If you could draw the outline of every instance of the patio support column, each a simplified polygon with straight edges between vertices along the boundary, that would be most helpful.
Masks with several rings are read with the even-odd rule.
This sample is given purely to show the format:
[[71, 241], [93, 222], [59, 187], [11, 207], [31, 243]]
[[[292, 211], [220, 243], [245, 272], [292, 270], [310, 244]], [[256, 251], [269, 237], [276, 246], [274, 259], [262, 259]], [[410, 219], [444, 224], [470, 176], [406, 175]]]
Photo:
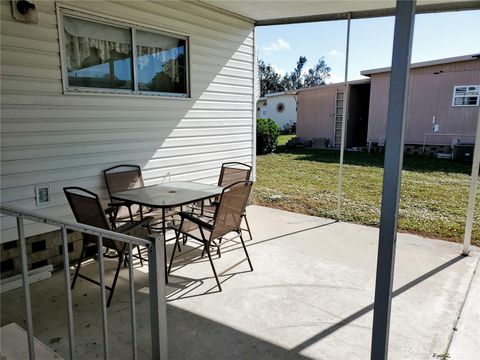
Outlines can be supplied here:
[[397, 0], [396, 7], [395, 23], [389, 95], [389, 102], [387, 120], [381, 212], [375, 291], [371, 355], [371, 360], [382, 360], [387, 359], [388, 351], [389, 327], [394, 269], [395, 252], [397, 233], [398, 209], [399, 205], [403, 156], [406, 106], [408, 89], [408, 83], [416, 0]]
[[347, 119], [348, 103], [349, 88], [347, 83], [348, 77], [349, 50], [350, 34], [351, 16], [351, 12], [348, 15], [347, 29], [346, 40], [346, 51], [344, 75], [344, 94], [342, 114], [341, 142], [340, 147], [339, 174], [338, 180], [337, 201], [337, 219], [339, 222], [341, 213], [342, 192], [343, 170], [344, 155], [345, 141], [345, 132]]
[[473, 222], [475, 204], [476, 196], [476, 192], [478, 184], [479, 171], [480, 165], [480, 109], [478, 113], [477, 123], [475, 143], [474, 153], [472, 166], [471, 179], [467, 211], [467, 215], [465, 229], [463, 251], [462, 250], [463, 255], [468, 255], [470, 250], [471, 238]]
[[165, 239], [163, 232], [155, 234], [151, 234], [152, 243], [148, 250], [149, 282], [149, 292], [151, 328], [152, 359], [168, 360], [167, 337], [167, 320], [166, 301], [165, 278], [166, 273], [165, 266], [165, 259], [164, 246]]

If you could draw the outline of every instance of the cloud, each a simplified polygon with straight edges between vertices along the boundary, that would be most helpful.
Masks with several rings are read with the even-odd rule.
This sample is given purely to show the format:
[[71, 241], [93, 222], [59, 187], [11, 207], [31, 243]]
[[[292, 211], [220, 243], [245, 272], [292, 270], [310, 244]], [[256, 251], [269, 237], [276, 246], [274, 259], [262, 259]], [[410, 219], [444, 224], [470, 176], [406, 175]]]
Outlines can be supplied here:
[[278, 66], [272, 65], [271, 64], [272, 68], [276, 71], [275, 72], [282, 76], [284, 76], [286, 72], [285, 69], [277, 67]]
[[344, 76], [339, 75], [332, 73], [331, 73], [329, 78], [326, 81], [327, 85], [328, 84], [340, 83], [344, 81]]
[[290, 49], [290, 44], [286, 41], [281, 38], [278, 38], [277, 40], [266, 46], [263, 46], [263, 50], [266, 54], [270, 54], [274, 52], [285, 51], [289, 51]]
[[338, 56], [342, 54], [342, 52], [336, 49], [331, 50], [328, 54], [328, 55], [336, 57], [334, 56]]

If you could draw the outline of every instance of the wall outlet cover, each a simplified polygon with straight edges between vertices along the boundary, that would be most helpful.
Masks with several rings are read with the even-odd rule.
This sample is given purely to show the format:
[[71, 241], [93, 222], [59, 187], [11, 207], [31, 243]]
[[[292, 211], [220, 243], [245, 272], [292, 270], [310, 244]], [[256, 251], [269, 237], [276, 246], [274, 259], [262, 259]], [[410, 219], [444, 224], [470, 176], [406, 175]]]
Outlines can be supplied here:
[[36, 185], [35, 188], [36, 206], [41, 206], [50, 205], [51, 203], [51, 194], [49, 185]]

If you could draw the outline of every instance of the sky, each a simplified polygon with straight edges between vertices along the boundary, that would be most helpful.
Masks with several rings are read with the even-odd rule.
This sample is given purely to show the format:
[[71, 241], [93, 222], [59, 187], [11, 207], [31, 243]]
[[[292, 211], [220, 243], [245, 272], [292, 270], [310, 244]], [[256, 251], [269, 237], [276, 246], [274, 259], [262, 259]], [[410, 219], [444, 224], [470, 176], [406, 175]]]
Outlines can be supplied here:
[[[306, 67], [311, 67], [323, 56], [327, 64], [331, 69], [331, 76], [327, 83], [342, 82], [344, 78], [345, 54], [347, 21], [330, 21], [325, 22], [257, 27], [256, 32], [256, 45], [258, 58], [272, 65], [280, 73], [291, 72], [295, 66], [299, 56], [306, 56], [308, 61]], [[457, 56], [480, 53], [480, 10], [416, 15], [412, 53], [412, 63]], [[394, 21], [393, 17], [376, 18], [352, 20], [351, 26], [348, 81], [362, 78], [360, 71], [370, 69], [391, 66]]]

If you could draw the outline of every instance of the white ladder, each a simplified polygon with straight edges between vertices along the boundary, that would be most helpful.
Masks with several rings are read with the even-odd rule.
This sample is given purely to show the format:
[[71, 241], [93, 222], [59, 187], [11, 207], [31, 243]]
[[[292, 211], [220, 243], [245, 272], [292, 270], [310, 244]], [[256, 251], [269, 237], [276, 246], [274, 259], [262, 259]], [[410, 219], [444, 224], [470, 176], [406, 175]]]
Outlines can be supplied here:
[[342, 125], [342, 121], [344, 102], [344, 93], [340, 91], [337, 89], [335, 98], [335, 102], [334, 125], [334, 137], [333, 146], [337, 148], [341, 147]]

